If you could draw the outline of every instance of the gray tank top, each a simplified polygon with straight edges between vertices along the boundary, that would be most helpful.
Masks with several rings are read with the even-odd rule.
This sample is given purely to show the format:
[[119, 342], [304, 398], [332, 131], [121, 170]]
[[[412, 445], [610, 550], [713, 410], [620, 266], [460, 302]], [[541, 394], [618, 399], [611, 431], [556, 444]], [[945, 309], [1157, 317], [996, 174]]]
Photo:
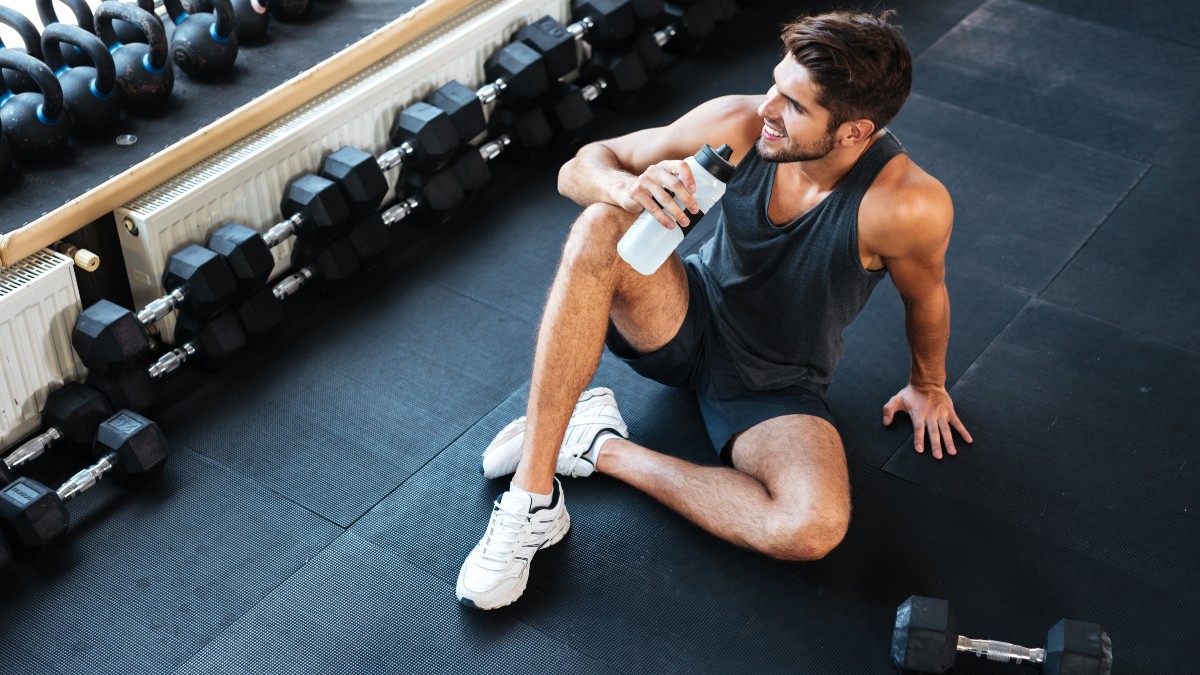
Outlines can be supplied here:
[[753, 148], [743, 159], [723, 198], [723, 208], [713, 237], [688, 261], [700, 272], [716, 330], [746, 386], [752, 390], [777, 389], [804, 381], [827, 385], [844, 350], [841, 332], [855, 318], [886, 271], [868, 271], [862, 266], [858, 244], [858, 215], [861, 199], [886, 163], [905, 150], [889, 130], [873, 144], [824, 200], [793, 221], [776, 227], [767, 214], [777, 164], [763, 160]]

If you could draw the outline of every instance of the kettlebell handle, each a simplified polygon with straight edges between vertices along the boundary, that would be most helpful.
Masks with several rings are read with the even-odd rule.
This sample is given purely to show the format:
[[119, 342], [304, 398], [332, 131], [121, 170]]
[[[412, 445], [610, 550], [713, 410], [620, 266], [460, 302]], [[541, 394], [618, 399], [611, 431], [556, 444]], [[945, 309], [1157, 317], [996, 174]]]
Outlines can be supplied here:
[[[236, 29], [235, 17], [232, 0], [211, 0], [213, 7], [213, 12], [216, 17], [215, 28], [217, 35], [213, 37], [224, 40]], [[181, 0], [163, 0], [163, 4], [172, 22], [177, 25], [191, 16], [184, 8]], [[153, 0], [138, 0], [139, 4], [144, 2], [153, 4]]]
[[45, 63], [57, 74], [59, 69], [67, 65], [62, 54], [60, 43], [66, 43], [76, 46], [87, 55], [92, 62], [96, 72], [95, 85], [100, 94], [109, 95], [116, 86], [116, 75], [113, 57], [100, 39], [78, 27], [56, 22], [47, 26], [42, 36], [42, 47], [45, 54]]
[[[85, 0], [60, 0], [72, 11], [79, 27], [90, 33], [95, 33], [94, 19], [92, 11]], [[46, 26], [60, 22], [53, 6], [53, 0], [36, 0], [36, 7], [42, 23]]]
[[0, 49], [0, 67], [7, 68], [25, 74], [35, 82], [40, 90], [43, 100], [38, 113], [46, 122], [51, 124], [58, 121], [63, 115], [64, 110], [62, 89], [53, 71], [44, 63], [35, 58], [24, 53], [6, 49]]
[[119, 43], [112, 25], [113, 20], [121, 20], [131, 24], [146, 36], [149, 48], [150, 66], [159, 70], [168, 64], [168, 45], [164, 26], [155, 14], [139, 7], [111, 0], [100, 3], [95, 14], [96, 33], [110, 50]]
[[[9, 26], [17, 32], [23, 42], [26, 53], [39, 59], [43, 57], [37, 28], [30, 19], [15, 10], [5, 6], [0, 6], [0, 23]], [[1, 48], [4, 42], [0, 41]]]

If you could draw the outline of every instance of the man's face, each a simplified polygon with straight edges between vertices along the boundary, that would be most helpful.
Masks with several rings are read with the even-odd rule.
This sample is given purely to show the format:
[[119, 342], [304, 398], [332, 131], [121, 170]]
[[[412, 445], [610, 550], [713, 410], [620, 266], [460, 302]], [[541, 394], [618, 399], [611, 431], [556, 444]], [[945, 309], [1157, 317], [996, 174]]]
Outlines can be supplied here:
[[836, 147], [836, 130], [829, 131], [830, 113], [817, 104], [817, 88], [810, 78], [807, 70], [788, 54], [773, 70], [775, 85], [768, 91], [766, 100], [758, 107], [758, 114], [763, 119], [764, 125], [756, 145], [759, 155], [769, 162], [794, 162], [822, 159]]

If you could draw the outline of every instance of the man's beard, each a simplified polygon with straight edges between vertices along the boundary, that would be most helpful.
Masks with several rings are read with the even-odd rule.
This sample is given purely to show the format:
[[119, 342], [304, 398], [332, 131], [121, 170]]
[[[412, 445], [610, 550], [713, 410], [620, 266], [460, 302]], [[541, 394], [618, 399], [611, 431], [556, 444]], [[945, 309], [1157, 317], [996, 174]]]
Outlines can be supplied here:
[[778, 150], [767, 148], [761, 136], [756, 142], [756, 148], [760, 156], [766, 161], [779, 163], [817, 160], [823, 158], [832, 152], [836, 146], [837, 138], [835, 132], [831, 132], [822, 138], [810, 143], [796, 147], [788, 147]]

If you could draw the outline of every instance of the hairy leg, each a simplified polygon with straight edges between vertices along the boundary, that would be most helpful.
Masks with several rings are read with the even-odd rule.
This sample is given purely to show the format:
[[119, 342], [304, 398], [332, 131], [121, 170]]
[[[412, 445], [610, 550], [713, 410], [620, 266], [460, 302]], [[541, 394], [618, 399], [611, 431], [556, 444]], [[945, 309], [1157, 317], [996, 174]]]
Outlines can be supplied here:
[[639, 351], [651, 351], [667, 343], [677, 332], [687, 311], [688, 291], [686, 275], [678, 256], [672, 256], [653, 276], [642, 276], [618, 258], [616, 244], [636, 216], [611, 205], [589, 206], [572, 227], [543, 314], [536, 345], [521, 460], [513, 480], [515, 486], [545, 495], [551, 491], [557, 454], [576, 401], [598, 367], [610, 315], [624, 337]]
[[850, 501], [848, 473], [843, 447], [836, 430], [826, 421], [809, 415], [790, 415], [765, 421], [739, 435], [733, 442], [732, 457], [735, 468], [698, 465], [644, 448], [624, 439], [608, 439], [600, 453], [597, 469], [642, 490], [717, 537], [780, 559], [809, 560], [822, 558], [842, 540], [849, 523]]

